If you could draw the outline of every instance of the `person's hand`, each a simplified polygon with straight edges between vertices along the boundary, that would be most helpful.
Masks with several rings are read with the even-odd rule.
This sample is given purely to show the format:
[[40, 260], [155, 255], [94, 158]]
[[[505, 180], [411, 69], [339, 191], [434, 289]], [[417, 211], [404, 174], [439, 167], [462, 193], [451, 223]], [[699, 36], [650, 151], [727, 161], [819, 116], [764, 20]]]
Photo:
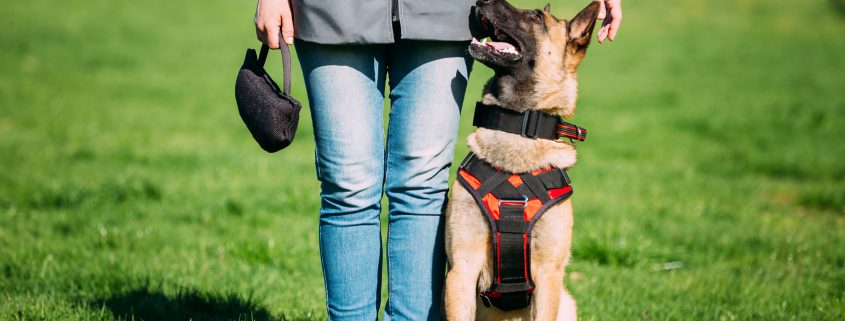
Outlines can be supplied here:
[[294, 29], [293, 20], [289, 0], [258, 0], [254, 21], [255, 22], [257, 39], [273, 49], [280, 49], [280, 29], [282, 38], [287, 45], [293, 45]]
[[600, 2], [601, 5], [598, 17], [599, 20], [603, 20], [598, 36], [598, 42], [602, 44], [606, 38], [614, 41], [622, 20], [622, 15], [621, 0], [595, 0]]

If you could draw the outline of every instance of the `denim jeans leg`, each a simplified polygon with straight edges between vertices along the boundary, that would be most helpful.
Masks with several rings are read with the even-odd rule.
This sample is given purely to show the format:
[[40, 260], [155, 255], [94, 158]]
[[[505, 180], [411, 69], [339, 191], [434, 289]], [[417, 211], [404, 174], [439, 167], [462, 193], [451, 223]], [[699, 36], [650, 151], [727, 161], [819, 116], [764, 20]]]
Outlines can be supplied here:
[[404, 40], [393, 45], [387, 56], [387, 60], [391, 90], [390, 94], [391, 106], [387, 138], [386, 163], [386, 194], [389, 200], [387, 255], [388, 265], [388, 298], [384, 320], [440, 320], [445, 266], [442, 216], [448, 185], [449, 170], [453, 157], [461, 108], [472, 61], [467, 55], [467, 42], [408, 41]]
[[319, 229], [320, 252], [326, 289], [328, 316], [331, 321], [372, 321], [377, 319], [380, 295], [381, 237], [379, 216], [384, 177], [383, 103], [385, 76], [385, 68], [382, 62], [384, 47], [377, 45], [323, 45], [297, 41], [296, 46], [298, 56], [305, 78], [315, 137], [316, 165], [321, 187], [321, 203]]

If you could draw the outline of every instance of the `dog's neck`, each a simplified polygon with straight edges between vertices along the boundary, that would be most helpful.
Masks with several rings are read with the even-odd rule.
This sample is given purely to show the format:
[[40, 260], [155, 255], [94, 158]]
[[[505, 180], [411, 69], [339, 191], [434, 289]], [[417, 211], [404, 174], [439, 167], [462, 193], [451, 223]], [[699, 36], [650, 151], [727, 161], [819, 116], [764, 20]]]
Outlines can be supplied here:
[[497, 74], [486, 83], [481, 102], [488, 105], [496, 105], [521, 112], [533, 109], [564, 118], [574, 117], [577, 94], [577, 78], [573, 77], [557, 79], [552, 84], [538, 83], [532, 79], [524, 79], [511, 75], [501, 75]]
[[467, 141], [471, 151], [480, 158], [488, 162], [495, 167], [514, 173], [522, 173], [552, 167], [565, 169], [574, 166], [576, 161], [576, 148], [570, 144], [544, 139], [532, 139], [501, 131], [482, 128], [478, 128], [475, 132], [469, 135]]
[[470, 149], [480, 158], [486, 161], [495, 167], [514, 173], [523, 173], [545, 168], [554, 167], [566, 169], [575, 165], [576, 155], [575, 147], [568, 143], [545, 139], [535, 139], [524, 137], [520, 135], [498, 130], [480, 127], [466, 139]]
[[[544, 139], [533, 139], [510, 133], [483, 128], [479, 128], [468, 137], [468, 144], [472, 152], [495, 167], [515, 173], [522, 173], [550, 167], [554, 167], [566, 169], [575, 165], [576, 159], [576, 148], [571, 144]], [[536, 99], [536, 95], [528, 95], [524, 93], [533, 93], [538, 90], [537, 85], [528, 81], [521, 81], [515, 77], [496, 75], [486, 84], [481, 103], [488, 105], [496, 105], [521, 112], [530, 109], [535, 109], [561, 117], [569, 117], [574, 110], [574, 93], [561, 92], [560, 88], [548, 91], [554, 95], [543, 94], [542, 97], [561, 96], [572, 96], [573, 99], [558, 100], [550, 104], [546, 98]]]
[[[522, 173], [550, 167], [555, 167], [565, 169], [574, 166], [576, 159], [576, 150], [573, 145], [563, 142], [540, 138], [534, 139], [521, 136], [521, 135], [498, 130], [479, 127], [474, 133], [470, 134], [467, 141], [472, 152], [495, 167], [514, 173]], [[489, 104], [489, 100], [484, 100], [483, 104]]]
[[482, 99], [482, 103], [489, 105], [496, 105], [522, 112], [528, 109], [535, 104], [531, 96], [524, 94], [531, 91], [534, 85], [530, 79], [526, 79], [522, 80], [510, 75], [496, 75], [489, 80], [485, 86]]

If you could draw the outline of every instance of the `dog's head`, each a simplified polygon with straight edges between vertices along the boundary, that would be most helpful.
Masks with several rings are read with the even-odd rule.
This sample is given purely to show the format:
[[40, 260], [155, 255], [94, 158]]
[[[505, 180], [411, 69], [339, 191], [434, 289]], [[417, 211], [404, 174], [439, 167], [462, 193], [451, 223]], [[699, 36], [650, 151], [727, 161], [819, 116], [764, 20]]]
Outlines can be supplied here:
[[512, 6], [504, 0], [477, 0], [476, 5], [476, 14], [481, 24], [490, 36], [491, 41], [478, 41], [474, 39], [469, 49], [472, 57], [493, 69], [496, 73], [484, 89], [484, 102], [522, 111], [529, 109], [535, 109], [565, 117], [571, 117], [574, 113], [577, 94], [577, 68], [586, 54], [599, 11], [600, 4], [594, 1], [569, 21], [557, 19], [549, 13], [549, 4], [542, 10], [523, 10]]

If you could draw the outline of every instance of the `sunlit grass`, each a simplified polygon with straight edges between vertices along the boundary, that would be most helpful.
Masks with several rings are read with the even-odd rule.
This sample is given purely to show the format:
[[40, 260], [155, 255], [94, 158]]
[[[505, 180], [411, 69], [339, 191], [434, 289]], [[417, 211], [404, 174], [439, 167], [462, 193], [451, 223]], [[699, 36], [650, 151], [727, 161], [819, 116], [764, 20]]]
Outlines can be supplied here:
[[[319, 186], [314, 175], [310, 116], [304, 112], [295, 144], [276, 155], [263, 154], [240, 122], [234, 105], [233, 82], [245, 49], [256, 45], [251, 22], [255, 3], [226, 1], [181, 2], [33, 1], [6, 4], [0, 12], [0, 197], [0, 320], [291, 320], [325, 319], [324, 296], [317, 242]], [[585, 320], [845, 320], [845, 91], [845, 21], [841, 1], [639, 1], [625, 2], [625, 23], [616, 43], [592, 47], [580, 71], [581, 98], [575, 123], [590, 129], [590, 139], [579, 147], [579, 165], [571, 171], [575, 185], [576, 220], [573, 263], [566, 281]], [[463, 113], [461, 138], [471, 131], [472, 106], [491, 71], [476, 63]], [[569, 1], [552, 4], [552, 12], [563, 18], [574, 15], [583, 3]], [[295, 68], [295, 96], [305, 100], [300, 73]], [[279, 61], [271, 60], [272, 73], [281, 78]], [[456, 159], [468, 150], [461, 144]]]

